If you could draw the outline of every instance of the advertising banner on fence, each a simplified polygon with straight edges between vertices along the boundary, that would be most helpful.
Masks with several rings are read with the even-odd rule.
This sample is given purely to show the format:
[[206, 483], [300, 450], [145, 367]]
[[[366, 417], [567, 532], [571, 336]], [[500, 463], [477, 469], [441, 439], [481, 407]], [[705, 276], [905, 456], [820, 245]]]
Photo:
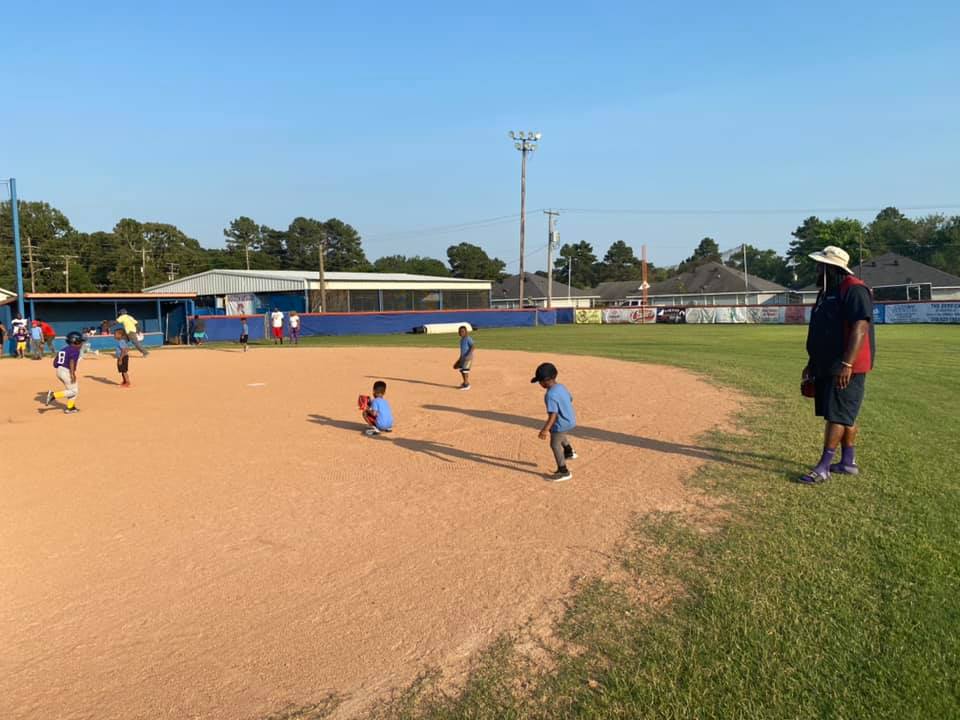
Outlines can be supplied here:
[[936, 323], [960, 323], [960, 303], [954, 302], [946, 302], [942, 303], [931, 302], [927, 303], [904, 303], [886, 304], [884, 312], [884, 323], [889, 324]]
[[784, 308], [784, 324], [809, 324], [811, 309], [809, 306], [797, 305], [792, 305]]
[[249, 293], [239, 294], [227, 295], [225, 299], [225, 315], [250, 315], [256, 313], [257, 303], [255, 294]]
[[629, 307], [627, 308], [608, 308], [602, 310], [602, 322], [605, 324], [631, 324], [656, 323], [656, 309], [652, 307], [643, 308], [635, 307]]
[[599, 309], [577, 309], [575, 312], [575, 320], [576, 324], [602, 324], [603, 320], [603, 312]]

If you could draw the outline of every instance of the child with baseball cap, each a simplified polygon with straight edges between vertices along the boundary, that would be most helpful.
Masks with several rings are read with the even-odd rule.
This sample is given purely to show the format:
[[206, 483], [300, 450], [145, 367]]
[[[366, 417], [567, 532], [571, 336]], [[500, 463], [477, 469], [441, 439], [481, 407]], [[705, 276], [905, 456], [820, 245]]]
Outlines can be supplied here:
[[531, 383], [539, 383], [546, 391], [544, 399], [548, 418], [539, 433], [539, 439], [546, 440], [549, 436], [551, 448], [557, 463], [557, 469], [550, 481], [559, 482], [571, 479], [572, 475], [565, 463], [578, 457], [569, 442], [567, 433], [576, 427], [576, 418], [571, 395], [565, 386], [557, 382], [558, 369], [551, 363], [542, 363], [537, 367]]

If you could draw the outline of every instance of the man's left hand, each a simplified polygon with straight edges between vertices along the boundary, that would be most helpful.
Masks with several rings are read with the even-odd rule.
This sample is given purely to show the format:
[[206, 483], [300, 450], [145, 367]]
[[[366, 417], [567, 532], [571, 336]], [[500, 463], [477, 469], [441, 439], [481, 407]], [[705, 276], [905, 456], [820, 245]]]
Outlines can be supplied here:
[[852, 368], [845, 365], [841, 367], [840, 373], [837, 376], [836, 384], [838, 388], [842, 390], [847, 387], [853, 374]]

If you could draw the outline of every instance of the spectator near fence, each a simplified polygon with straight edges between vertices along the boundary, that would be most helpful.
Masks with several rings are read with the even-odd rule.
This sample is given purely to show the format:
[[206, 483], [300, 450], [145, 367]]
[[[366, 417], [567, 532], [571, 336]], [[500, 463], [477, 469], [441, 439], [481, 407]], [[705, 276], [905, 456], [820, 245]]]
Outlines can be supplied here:
[[43, 320], [38, 320], [42, 331], [43, 343], [44, 348], [49, 348], [51, 354], [56, 353], [54, 344], [56, 333], [53, 327]]
[[290, 312], [288, 321], [289, 327], [289, 335], [290, 339], [293, 344], [298, 344], [300, 333], [300, 317], [296, 310]]
[[271, 314], [271, 325], [273, 338], [275, 344], [283, 344], [283, 329], [284, 313], [275, 307]]

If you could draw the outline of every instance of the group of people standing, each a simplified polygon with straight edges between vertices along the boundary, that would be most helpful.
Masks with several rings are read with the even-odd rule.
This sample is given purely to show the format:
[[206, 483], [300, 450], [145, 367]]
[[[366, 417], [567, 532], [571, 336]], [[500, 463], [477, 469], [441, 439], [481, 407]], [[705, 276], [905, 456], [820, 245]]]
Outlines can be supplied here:
[[40, 359], [44, 356], [46, 348], [54, 354], [54, 341], [56, 334], [53, 328], [46, 322], [38, 318], [31, 319], [23, 318], [21, 314], [17, 312], [11, 322], [11, 326], [9, 330], [0, 322], [0, 356], [2, 356], [9, 336], [14, 342], [13, 354], [19, 358], [26, 358], [28, 354], [34, 359]]
[[[270, 316], [272, 336], [275, 344], [283, 344], [285, 314], [275, 306]], [[287, 319], [288, 335], [290, 342], [295, 345], [299, 343], [301, 322], [298, 312], [294, 310], [290, 312]]]

